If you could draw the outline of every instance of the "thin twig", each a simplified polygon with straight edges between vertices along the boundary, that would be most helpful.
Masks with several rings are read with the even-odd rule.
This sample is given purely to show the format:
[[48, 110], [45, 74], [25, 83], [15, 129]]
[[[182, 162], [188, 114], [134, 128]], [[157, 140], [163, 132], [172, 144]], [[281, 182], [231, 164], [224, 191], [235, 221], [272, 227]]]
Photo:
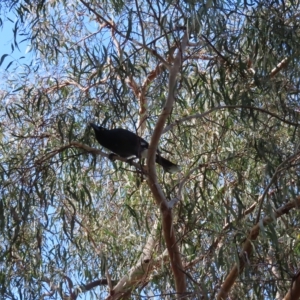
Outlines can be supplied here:
[[170, 69], [170, 65], [165, 61], [161, 55], [160, 55], [154, 50], [150, 48], [146, 45], [142, 43], [141, 43], [134, 39], [125, 35], [119, 30], [117, 28], [112, 22], [110, 22], [103, 17], [103, 16], [98, 13], [86, 2], [82, 0], [80, 0], [81, 3], [92, 12], [101, 20], [107, 24], [108, 26], [112, 27], [115, 32], [122, 37], [130, 41], [130, 42], [139, 46], [146, 50], [153, 55], [163, 63], [166, 68], [169, 69]]
[[295, 126], [299, 126], [300, 124], [300, 123], [297, 123], [286, 120], [279, 116], [265, 109], [257, 107], [252, 106], [238, 105], [224, 105], [226, 106], [221, 106], [215, 107], [203, 113], [198, 113], [181, 119], [177, 120], [173, 123], [165, 127], [163, 131], [163, 134], [169, 131], [175, 126], [186, 121], [187, 121], [198, 118], [203, 118], [215, 111], [219, 110], [230, 109], [250, 109], [264, 113], [265, 113], [289, 125]]

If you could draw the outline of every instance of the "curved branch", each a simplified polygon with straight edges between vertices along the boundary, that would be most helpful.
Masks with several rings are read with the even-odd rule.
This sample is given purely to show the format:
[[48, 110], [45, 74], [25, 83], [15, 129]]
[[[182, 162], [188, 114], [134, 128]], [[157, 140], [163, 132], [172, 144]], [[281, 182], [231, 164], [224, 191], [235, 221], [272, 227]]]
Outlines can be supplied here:
[[148, 88], [152, 81], [158, 76], [165, 70], [165, 66], [161, 63], [159, 64], [158, 64], [154, 70], [150, 71], [146, 78], [142, 84], [141, 88], [138, 94], [139, 106], [139, 112], [138, 131], [140, 136], [142, 136], [144, 132], [146, 124], [147, 116], [147, 105], [148, 107], [147, 99], [145, 96]]
[[141, 285], [148, 281], [152, 274], [153, 269], [164, 261], [166, 261], [168, 257], [166, 250], [159, 256], [153, 259], [153, 255], [154, 249], [157, 241], [158, 233], [157, 235], [158, 222], [156, 222], [153, 227], [145, 245], [141, 255], [136, 265], [129, 270], [128, 274], [124, 275], [119, 281], [116, 285], [111, 292], [110, 296], [107, 297], [106, 300], [112, 300], [123, 299], [122, 297], [129, 292], [130, 292], [136, 287]]
[[[194, 265], [207, 258], [213, 255], [213, 254], [222, 242], [224, 239], [224, 234], [222, 234], [214, 240], [209, 247], [207, 251], [200, 256], [189, 262], [184, 265], [185, 270], [189, 269], [190, 268]], [[251, 206], [244, 210], [242, 214], [233, 220], [227, 223], [223, 226], [222, 231], [223, 233], [227, 230], [233, 226], [236, 226], [237, 222], [243, 219], [244, 217], [253, 212], [257, 205], [261, 200], [262, 198], [262, 194], [258, 199], [258, 200], [254, 202]], [[276, 188], [268, 193], [268, 195], [271, 195], [277, 192]]]
[[276, 210], [272, 216], [267, 216], [254, 226], [250, 232], [245, 243], [244, 244], [242, 249], [239, 254], [239, 263], [234, 265], [230, 272], [227, 276], [219, 291], [217, 298], [219, 300], [227, 299], [227, 296], [231, 288], [234, 284], [237, 277], [244, 270], [246, 261], [251, 255], [253, 250], [252, 241], [256, 240], [259, 234], [260, 228], [269, 224], [273, 222], [274, 218], [278, 218], [287, 213], [292, 209], [296, 207], [300, 207], [300, 196], [297, 196], [296, 198], [287, 203], [287, 204]]
[[186, 275], [182, 272], [183, 268], [181, 257], [178, 246], [173, 226], [173, 219], [172, 210], [168, 205], [168, 203], [160, 185], [158, 184], [155, 166], [155, 161], [156, 151], [160, 137], [161, 137], [165, 123], [172, 110], [174, 102], [174, 95], [176, 87], [177, 78], [182, 62], [182, 55], [184, 52], [188, 42], [188, 33], [186, 30], [174, 62], [174, 64], [170, 70], [169, 77], [169, 88], [167, 100], [157, 122], [150, 142], [147, 159], [148, 173], [149, 174], [148, 183], [157, 205], [161, 210], [163, 231], [164, 237], [170, 258], [171, 265], [175, 281], [177, 296], [178, 298], [186, 294]]

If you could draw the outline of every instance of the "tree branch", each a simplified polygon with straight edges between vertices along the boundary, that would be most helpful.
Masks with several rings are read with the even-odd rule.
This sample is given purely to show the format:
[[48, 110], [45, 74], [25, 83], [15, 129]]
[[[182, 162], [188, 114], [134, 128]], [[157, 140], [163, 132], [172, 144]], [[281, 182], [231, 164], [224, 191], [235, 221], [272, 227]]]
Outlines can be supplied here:
[[300, 297], [300, 274], [299, 270], [295, 276], [294, 276], [292, 281], [292, 285], [288, 292], [283, 299], [284, 300], [290, 300], [299, 299]]
[[166, 69], [162, 63], [161, 63], [157, 65], [155, 69], [150, 72], [144, 81], [138, 95], [139, 105], [139, 114], [138, 131], [139, 135], [142, 135], [145, 129], [146, 122], [145, 124], [145, 122], [147, 118], [147, 109], [148, 105], [147, 100], [145, 96], [148, 88], [152, 81], [158, 76]]
[[174, 102], [174, 94], [176, 87], [177, 78], [182, 62], [182, 55], [184, 52], [188, 42], [188, 31], [185, 31], [180, 47], [174, 61], [174, 65], [171, 67], [169, 75], [169, 87], [168, 96], [164, 107], [157, 122], [150, 142], [147, 159], [148, 173], [149, 174], [148, 183], [157, 205], [161, 208], [163, 232], [170, 259], [172, 269], [174, 276], [177, 295], [178, 298], [186, 294], [186, 277], [182, 270], [183, 269], [182, 262], [173, 227], [173, 221], [172, 210], [168, 205], [167, 200], [160, 185], [158, 184], [155, 166], [156, 149], [168, 116], [171, 114]]
[[[90, 147], [84, 144], [77, 142], [70, 142], [72, 143], [63, 146], [52, 151], [42, 158], [36, 160], [35, 163], [37, 164], [41, 164], [50, 159], [59, 153], [67, 149], [72, 148], [77, 148], [85, 150], [85, 151], [93, 154], [100, 155], [104, 157], [109, 158], [109, 154], [106, 153], [98, 149]], [[126, 162], [135, 167], [146, 175], [147, 175], [145, 168], [142, 168], [141, 164], [137, 162], [132, 161], [132, 160], [128, 161], [128, 159], [115, 155], [113, 160], [118, 160], [124, 162]]]
[[296, 160], [299, 159], [300, 151], [297, 152], [289, 157], [281, 163], [280, 164], [276, 169], [269, 183], [265, 189], [263, 194], [262, 195], [259, 200], [259, 206], [257, 215], [256, 219], [256, 223], [258, 223], [260, 219], [260, 215], [262, 208], [265, 196], [266, 196], [270, 188], [274, 183], [277, 177], [283, 170], [285, 170], [290, 167], [291, 162]]
[[279, 116], [265, 109], [257, 107], [252, 106], [238, 105], [224, 105], [226, 106], [221, 106], [215, 107], [203, 113], [199, 113], [177, 120], [172, 124], [169, 125], [165, 127], [162, 133], [164, 134], [165, 133], [169, 131], [174, 127], [181, 123], [197, 118], [203, 118], [215, 111], [219, 110], [228, 109], [253, 109], [253, 110], [268, 114], [269, 115], [289, 125], [295, 126], [299, 126], [300, 124], [300, 123], [297, 123], [286, 120]]
[[162, 254], [154, 259], [152, 258], [152, 254], [154, 250], [157, 240], [157, 234], [158, 222], [156, 222], [148, 238], [144, 248], [140, 257], [137, 263], [127, 274], [122, 277], [116, 285], [111, 292], [111, 295], [106, 298], [106, 300], [115, 300], [120, 299], [127, 293], [133, 290], [133, 288], [142, 284], [148, 281], [152, 274], [152, 270], [168, 258], [167, 252], [166, 251]]
[[277, 64], [277, 66], [273, 69], [271, 71], [269, 75], [269, 79], [270, 78], [276, 77], [274, 76], [289, 64], [290, 58], [284, 58], [281, 62]]
[[86, 2], [82, 0], [80, 0], [81, 3], [92, 12], [101, 20], [109, 26], [113, 28], [116, 33], [127, 40], [128, 40], [132, 43], [141, 47], [147, 51], [155, 56], [160, 62], [164, 64], [164, 65], [168, 70], [170, 67], [170, 65], [164, 60], [162, 56], [161, 56], [154, 50], [150, 48], [146, 45], [137, 41], [130, 37], [125, 35], [120, 31], [118, 30], [116, 26], [109, 21], [105, 19], [102, 15], [98, 13]]
[[272, 216], [267, 216], [264, 218], [252, 228], [242, 249], [239, 254], [239, 263], [235, 265], [227, 276], [219, 291], [217, 298], [219, 300], [227, 299], [227, 296], [230, 290], [239, 274], [241, 274], [245, 267], [246, 259], [250, 257], [252, 253], [253, 249], [252, 242], [258, 237], [261, 226], [265, 226], [273, 222], [274, 218], [278, 218], [287, 213], [292, 209], [300, 206], [300, 196], [297, 196], [296, 198], [287, 203], [287, 204], [276, 210]]

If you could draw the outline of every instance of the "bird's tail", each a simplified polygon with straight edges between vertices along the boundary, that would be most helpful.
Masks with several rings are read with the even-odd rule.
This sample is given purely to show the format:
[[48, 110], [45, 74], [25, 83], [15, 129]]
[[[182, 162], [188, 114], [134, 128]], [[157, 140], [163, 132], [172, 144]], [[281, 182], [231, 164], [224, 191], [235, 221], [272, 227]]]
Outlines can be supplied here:
[[157, 154], [156, 157], [156, 163], [157, 163], [162, 166], [165, 172], [174, 173], [179, 172], [181, 168], [177, 165], [168, 160]]

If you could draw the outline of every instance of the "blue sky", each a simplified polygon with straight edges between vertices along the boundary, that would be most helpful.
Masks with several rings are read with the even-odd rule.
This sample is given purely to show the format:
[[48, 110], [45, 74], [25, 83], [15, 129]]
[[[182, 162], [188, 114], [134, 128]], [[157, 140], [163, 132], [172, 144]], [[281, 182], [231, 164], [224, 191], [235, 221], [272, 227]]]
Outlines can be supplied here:
[[[3, 26], [0, 28], [1, 36], [0, 59], [5, 55], [7, 55], [2, 63], [0, 67], [0, 71], [3, 72], [11, 61], [18, 61], [20, 58], [25, 56], [25, 58], [22, 58], [22, 63], [26, 62], [26, 58], [29, 62], [30, 55], [28, 52], [26, 55], [26, 50], [28, 45], [27, 41], [20, 43], [20, 41], [25, 38], [17, 35], [16, 39], [18, 44], [18, 49], [14, 44], [14, 34], [13, 30], [18, 19], [13, 12], [8, 12], [6, 15], [2, 15], [1, 18], [3, 22]], [[13, 51], [12, 44], [14, 48]]]

